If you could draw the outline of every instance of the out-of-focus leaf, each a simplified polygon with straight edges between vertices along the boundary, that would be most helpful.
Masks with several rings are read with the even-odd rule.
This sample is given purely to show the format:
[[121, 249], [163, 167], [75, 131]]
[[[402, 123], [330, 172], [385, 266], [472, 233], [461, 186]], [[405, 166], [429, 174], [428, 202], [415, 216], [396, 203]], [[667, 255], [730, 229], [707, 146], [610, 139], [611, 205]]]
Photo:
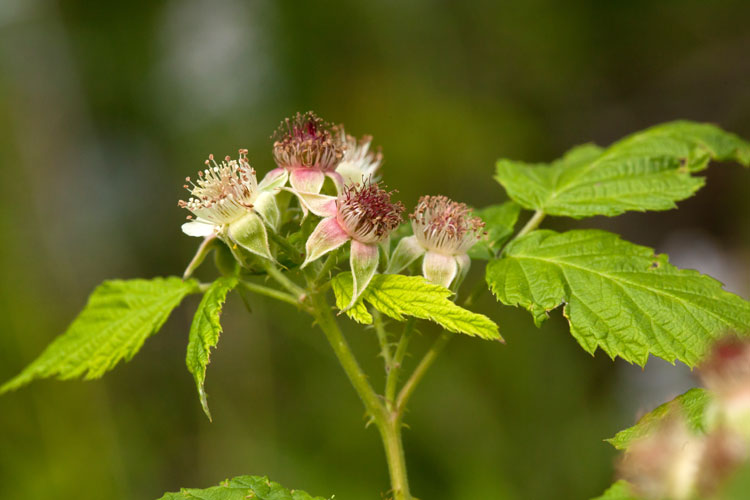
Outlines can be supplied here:
[[218, 486], [203, 489], [183, 488], [178, 492], [165, 494], [158, 500], [247, 500], [251, 499], [258, 500], [327, 500], [322, 497], [314, 497], [302, 490], [290, 490], [275, 482], [271, 481], [266, 477], [254, 476], [240, 476], [225, 481]]

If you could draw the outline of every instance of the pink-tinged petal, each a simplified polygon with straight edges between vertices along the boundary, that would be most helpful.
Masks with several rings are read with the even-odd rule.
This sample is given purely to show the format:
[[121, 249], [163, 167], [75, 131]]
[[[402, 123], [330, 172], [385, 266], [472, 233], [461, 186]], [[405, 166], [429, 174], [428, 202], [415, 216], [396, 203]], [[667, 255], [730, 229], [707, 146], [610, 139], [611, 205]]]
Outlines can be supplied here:
[[325, 173], [328, 177], [332, 179], [335, 185], [337, 193], [341, 193], [344, 187], [344, 179], [341, 174], [335, 171], [329, 171]]
[[379, 259], [379, 250], [377, 244], [368, 244], [362, 243], [356, 240], [352, 240], [350, 256], [350, 266], [353, 277], [353, 288], [352, 299], [350, 303], [344, 310], [345, 312], [355, 304], [370, 282], [377, 270]]
[[304, 210], [309, 211], [318, 216], [323, 217], [332, 217], [336, 215], [336, 197], [320, 194], [306, 193], [296, 192], [290, 189], [287, 190], [291, 192], [297, 196]]
[[292, 170], [290, 174], [290, 184], [295, 191], [302, 193], [320, 193], [325, 180], [325, 174], [320, 170], [309, 168], [300, 167]]
[[329, 217], [321, 220], [306, 242], [306, 251], [307, 255], [305, 260], [301, 267], [304, 267], [311, 262], [319, 258], [323, 255], [340, 247], [350, 239], [349, 235], [342, 229], [335, 217]]
[[431, 251], [428, 251], [425, 255], [423, 262], [423, 276], [431, 282], [442, 286], [448, 289], [456, 276], [458, 268], [456, 261], [455, 256], [451, 255], [446, 255]]
[[470, 257], [466, 254], [461, 254], [454, 257], [457, 265], [457, 275], [453, 283], [453, 291], [457, 290], [465, 278], [469, 270], [471, 263]]
[[270, 190], [280, 188], [286, 184], [289, 175], [287, 170], [282, 168], [275, 168], [267, 173], [258, 185], [259, 191]]
[[270, 251], [267, 231], [265, 225], [258, 214], [249, 211], [248, 214], [237, 220], [229, 224], [227, 231], [229, 237], [231, 241], [229, 244], [235, 243], [252, 253], [273, 261], [275, 260]]
[[206, 237], [215, 234], [215, 225], [208, 222], [204, 222], [200, 220], [197, 220], [185, 223], [181, 227], [182, 231], [187, 235], [197, 237]]
[[208, 254], [213, 248], [217, 241], [217, 234], [212, 232], [212, 234], [205, 237], [193, 258], [188, 265], [183, 275], [183, 280], [187, 280], [192, 274], [203, 262]]
[[401, 239], [397, 245], [391, 257], [387, 268], [386, 273], [391, 274], [396, 274], [400, 272], [425, 253], [425, 249], [419, 243], [416, 236], [409, 236]]

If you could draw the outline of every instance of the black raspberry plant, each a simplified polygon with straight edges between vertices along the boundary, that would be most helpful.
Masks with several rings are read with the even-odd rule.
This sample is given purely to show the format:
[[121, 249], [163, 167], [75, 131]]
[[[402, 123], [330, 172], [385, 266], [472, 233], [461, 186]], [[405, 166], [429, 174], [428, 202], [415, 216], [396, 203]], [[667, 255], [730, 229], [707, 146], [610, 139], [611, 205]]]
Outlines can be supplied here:
[[[391, 482], [370, 498], [412, 499], [402, 439], [407, 403], [451, 338], [461, 334], [484, 341], [503, 341], [494, 319], [467, 309], [485, 288], [480, 281], [463, 290], [470, 266], [479, 267], [487, 287], [501, 304], [528, 309], [537, 327], [561, 307], [574, 339], [591, 355], [598, 351], [643, 366], [652, 355], [696, 367], [724, 331], [733, 330], [738, 339], [731, 349], [745, 365], [703, 370], [707, 391], [689, 392], [608, 441], [627, 454], [620, 464], [622, 478], [599, 499], [691, 498], [694, 492], [708, 491], [718, 499], [730, 475], [718, 464], [730, 456], [735, 471], [748, 459], [747, 357], [746, 338], [750, 329], [750, 304], [706, 275], [672, 266], [667, 257], [602, 230], [553, 231], [539, 228], [548, 216], [577, 218], [674, 209], [678, 202], [695, 194], [706, 180], [698, 175], [712, 160], [750, 165], [750, 143], [713, 125], [679, 121], [653, 126], [604, 148], [591, 144], [575, 147], [550, 164], [530, 164], [504, 159], [496, 163], [495, 178], [510, 199], [479, 209], [441, 195], [423, 195], [407, 220], [395, 189], [398, 179], [382, 169], [383, 157], [370, 136], [355, 137], [308, 111], [285, 119], [274, 134], [270, 152], [253, 152], [253, 164], [271, 156], [276, 165], [258, 177], [246, 149], [219, 162], [211, 155], [196, 176], [185, 179], [189, 197], [177, 204], [189, 212], [182, 232], [202, 240], [182, 277], [106, 281], [95, 289], [82, 313], [38, 358], [0, 388], [0, 393], [14, 390], [39, 377], [95, 379], [136, 354], [147, 338], [156, 333], [186, 295], [202, 295], [189, 334], [186, 361], [205, 414], [211, 419], [205, 385], [211, 351], [219, 345], [221, 309], [229, 293], [239, 288], [264, 300], [278, 300], [311, 317], [325, 337], [381, 439]], [[163, 495], [164, 500], [195, 498], [321, 499], [256, 476], [240, 476], [204, 490], [188, 489]], [[339, 324], [351, 320], [376, 337], [385, 377], [383, 387], [375, 387], [352, 352]], [[215, 268], [205, 270], [213, 279], [203, 283], [191, 276], [213, 253]], [[691, 425], [705, 417], [705, 427], [719, 429], [705, 439], [694, 439]], [[433, 342], [423, 353], [414, 349], [411, 340], [417, 327]], [[520, 230], [517, 223], [524, 210], [530, 212]], [[707, 404], [713, 390], [719, 404]]]

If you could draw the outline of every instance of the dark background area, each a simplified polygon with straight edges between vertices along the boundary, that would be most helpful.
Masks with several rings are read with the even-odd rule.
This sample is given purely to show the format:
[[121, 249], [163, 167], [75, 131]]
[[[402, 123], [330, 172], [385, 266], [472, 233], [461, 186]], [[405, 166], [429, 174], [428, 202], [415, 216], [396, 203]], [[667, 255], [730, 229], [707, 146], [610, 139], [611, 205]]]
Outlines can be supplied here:
[[[604, 145], [648, 125], [679, 118], [711, 122], [750, 138], [750, 3], [742, 0], [455, 2], [446, 1], [320, 2], [209, 0], [113, 2], [2, 0], [0, 14], [0, 379], [6, 380], [25, 367], [72, 319], [101, 280], [180, 274], [198, 243], [179, 232], [186, 213], [177, 208], [184, 177], [196, 173], [208, 153], [233, 154], [243, 146], [260, 174], [272, 167], [270, 134], [284, 116], [311, 109], [358, 135], [372, 134], [385, 153], [384, 178], [409, 208], [421, 194], [443, 194], [480, 206], [503, 201], [506, 195], [491, 178], [496, 158], [550, 161], [575, 144], [591, 141]], [[198, 298], [191, 296], [135, 359], [95, 382], [42, 381], [0, 399], [0, 499], [152, 499], [183, 486], [208, 486], [238, 474], [267, 474], [283, 484], [343, 500], [374, 499], [387, 488], [387, 471], [375, 429], [364, 429], [363, 410], [326, 343], [307, 318], [281, 305], [253, 298], [254, 313], [249, 317], [237, 297], [231, 298], [223, 315], [224, 333], [208, 369], [207, 388], [215, 422], [206, 421], [184, 362], [187, 331]], [[499, 323], [508, 345], [460, 337], [450, 344], [413, 399], [404, 438], [413, 493], [424, 499], [587, 499], [601, 492], [611, 480], [614, 450], [601, 440], [633, 422], [637, 414], [696, 384], [687, 368], [653, 360], [643, 370], [600, 354], [590, 357], [575, 343], [558, 311], [538, 330], [526, 312], [500, 306], [486, 293], [476, 307]], [[750, 292], [750, 172], [720, 164], [708, 170], [708, 186], [674, 211], [572, 222], [548, 217], [548, 228], [602, 227], [671, 255], [674, 263], [708, 272], [747, 299]], [[348, 338], [368, 369], [381, 370], [373, 333], [346, 326]], [[425, 326], [416, 345], [422, 350], [438, 331]], [[481, 266], [476, 265], [470, 280], [481, 280]]]

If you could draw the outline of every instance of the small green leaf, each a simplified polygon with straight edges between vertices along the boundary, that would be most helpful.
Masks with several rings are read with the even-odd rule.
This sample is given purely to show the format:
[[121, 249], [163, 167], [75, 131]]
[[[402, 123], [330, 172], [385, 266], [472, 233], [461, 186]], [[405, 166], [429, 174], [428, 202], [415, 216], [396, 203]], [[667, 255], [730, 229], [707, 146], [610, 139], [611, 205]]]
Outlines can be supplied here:
[[184, 281], [176, 277], [148, 279], [107, 281], [98, 286], [91, 295], [85, 308], [62, 335], [58, 337], [44, 350], [42, 354], [18, 375], [0, 388], [0, 394], [20, 387], [35, 379], [55, 376], [60, 379], [70, 379], [80, 377], [87, 379], [95, 379], [112, 369], [121, 360], [130, 360], [139, 350], [147, 338], [159, 330], [171, 312], [185, 296], [198, 291], [198, 283], [193, 280]]
[[629, 483], [623, 480], [620, 480], [616, 482], [601, 495], [591, 500], [637, 500], [640, 499], [631, 492], [631, 487]]
[[729, 329], [747, 333], [750, 329], [750, 303], [724, 290], [718, 281], [692, 270], [681, 270], [669, 264], [667, 255], [654, 255], [653, 250], [624, 241], [614, 234], [597, 230], [579, 230], [562, 233], [539, 229], [514, 241], [505, 248], [505, 258], [493, 260], [488, 264], [486, 278], [490, 289], [503, 304], [521, 306], [531, 311], [538, 326], [547, 318], [547, 312], [564, 304], [563, 313], [570, 323], [570, 331], [586, 351], [593, 354], [600, 347], [612, 358], [618, 356], [643, 366], [651, 353], [672, 363], [677, 358], [692, 367], [700, 360], [712, 342]]
[[271, 481], [266, 477], [254, 476], [240, 476], [224, 481], [218, 486], [203, 489], [185, 488], [176, 493], [167, 493], [158, 500], [246, 500], [250, 499], [259, 500], [327, 500], [322, 497], [314, 497], [304, 491], [287, 489], [275, 482]]
[[[427, 282], [422, 276], [409, 276], [385, 274], [376, 274], [361, 298], [352, 309], [363, 308], [362, 302], [366, 301], [382, 313], [399, 321], [404, 321], [406, 316], [411, 316], [432, 321], [450, 331], [488, 339], [502, 340], [496, 324], [486, 316], [469, 311], [457, 305], [448, 299], [452, 294], [447, 288]], [[347, 299], [351, 297], [352, 283], [351, 273], [347, 272], [338, 274], [333, 280], [333, 287], [338, 307], [349, 305]], [[360, 309], [359, 318], [352, 316], [356, 321], [363, 322]], [[368, 315], [371, 323], [372, 318]]]
[[373, 323], [373, 317], [369, 312], [363, 300], [358, 300], [351, 308], [346, 309], [351, 302], [352, 294], [352, 284], [351, 273], [345, 273], [348, 277], [343, 277], [341, 274], [335, 277], [331, 282], [335, 297], [336, 303], [336, 307], [341, 310], [350, 318], [359, 323], [368, 325]]
[[210, 361], [210, 350], [217, 345], [222, 329], [220, 322], [221, 311], [227, 295], [238, 283], [238, 278], [234, 276], [226, 276], [215, 280], [205, 293], [196, 312], [191, 326], [187, 351], [186, 362], [188, 370], [193, 374], [203, 410], [211, 421], [211, 415], [208, 407], [204, 385], [206, 372], [206, 367]]
[[515, 225], [519, 216], [521, 207], [515, 202], [510, 201], [498, 205], [494, 205], [478, 210], [474, 211], [474, 215], [479, 216], [485, 223], [485, 230], [487, 233], [487, 239], [479, 242], [472, 247], [469, 252], [469, 256], [476, 259], [481, 259], [488, 260], [494, 257], [502, 246], [513, 233]]
[[679, 121], [653, 127], [625, 138], [606, 149], [591, 145], [578, 146], [551, 164], [530, 164], [505, 160], [498, 160], [496, 177], [511, 198], [527, 209], [539, 210], [548, 214], [578, 218], [600, 215], [613, 216], [628, 211], [665, 210], [675, 208], [675, 202], [692, 196], [704, 183], [704, 179], [691, 174], [706, 168], [710, 160], [735, 161], [746, 166], [750, 164], [750, 143], [713, 125]]
[[700, 388], [693, 388], [671, 401], [659, 406], [639, 419], [635, 425], [619, 432], [613, 437], [605, 440], [619, 450], [625, 450], [635, 441], [647, 435], [657, 428], [660, 422], [678, 412], [681, 412], [689, 429], [697, 433], [705, 432], [705, 411], [712, 398], [709, 392]]

